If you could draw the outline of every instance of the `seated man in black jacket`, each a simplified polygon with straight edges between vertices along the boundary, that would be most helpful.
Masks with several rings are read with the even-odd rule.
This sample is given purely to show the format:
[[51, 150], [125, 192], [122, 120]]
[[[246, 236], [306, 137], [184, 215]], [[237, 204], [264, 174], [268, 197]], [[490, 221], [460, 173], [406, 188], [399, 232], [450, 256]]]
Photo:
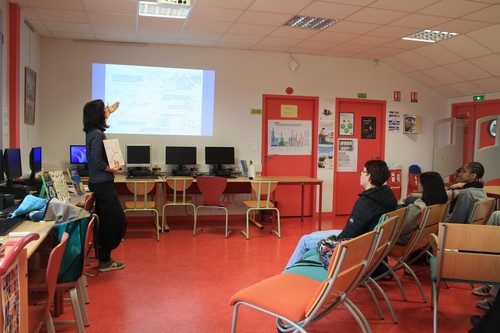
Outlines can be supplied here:
[[397, 205], [397, 201], [391, 189], [384, 184], [390, 176], [390, 173], [386, 163], [380, 160], [369, 160], [365, 164], [360, 176], [360, 185], [364, 188], [355, 204], [343, 230], [331, 230], [319, 231], [306, 235], [302, 236], [295, 250], [286, 266], [288, 268], [301, 259], [307, 251], [316, 247], [319, 241], [330, 236], [335, 235], [342, 239], [347, 239], [356, 237], [372, 230], [376, 226], [381, 215], [387, 212], [395, 210]]

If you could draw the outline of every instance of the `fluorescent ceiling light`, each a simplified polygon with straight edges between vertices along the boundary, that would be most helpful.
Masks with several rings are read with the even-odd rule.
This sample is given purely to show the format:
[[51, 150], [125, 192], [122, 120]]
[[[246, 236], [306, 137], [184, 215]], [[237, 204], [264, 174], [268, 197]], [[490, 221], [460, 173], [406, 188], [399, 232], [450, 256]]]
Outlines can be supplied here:
[[453, 37], [459, 35], [458, 33], [450, 32], [445, 32], [429, 30], [424, 30], [422, 31], [417, 33], [410, 36], [405, 37], [401, 38], [404, 40], [408, 40], [426, 42], [434, 43], [435, 42]]
[[190, 8], [189, 1], [187, 4], [183, 4], [171, 2], [161, 1], [156, 2], [150, 1], [139, 1], [139, 16], [144, 16], [170, 18], [184, 19], [188, 16]]
[[337, 20], [333, 19], [321, 18], [317, 17], [299, 16], [294, 16], [287, 22], [283, 25], [298, 28], [304, 28], [309, 29], [322, 30], [335, 23]]

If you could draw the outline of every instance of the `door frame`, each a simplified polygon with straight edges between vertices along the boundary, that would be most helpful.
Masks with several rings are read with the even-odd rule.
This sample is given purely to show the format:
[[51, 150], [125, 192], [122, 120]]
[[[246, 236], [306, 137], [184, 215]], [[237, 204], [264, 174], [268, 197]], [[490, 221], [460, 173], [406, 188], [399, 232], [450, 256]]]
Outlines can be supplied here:
[[387, 102], [384, 100], [360, 99], [346, 98], [342, 98], [336, 97], [335, 99], [334, 136], [334, 159], [333, 182], [332, 211], [334, 216], [338, 215], [337, 214], [337, 208], [335, 202], [336, 197], [337, 193], [335, 192], [337, 187], [338, 177], [337, 167], [338, 163], [338, 147], [337, 143], [339, 138], [339, 130], [337, 125], [339, 120], [340, 106], [341, 103], [344, 102], [356, 103], [361, 105], [366, 104], [376, 104], [382, 106], [382, 112], [381, 131], [380, 144], [381, 148], [380, 159], [385, 161], [385, 142], [386, 122]]

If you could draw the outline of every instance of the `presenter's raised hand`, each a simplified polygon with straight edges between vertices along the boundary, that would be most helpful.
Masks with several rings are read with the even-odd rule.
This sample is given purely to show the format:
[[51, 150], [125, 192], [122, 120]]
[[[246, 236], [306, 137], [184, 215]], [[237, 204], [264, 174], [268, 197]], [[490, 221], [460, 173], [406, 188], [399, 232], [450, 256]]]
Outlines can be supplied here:
[[105, 107], [105, 118], [107, 119], [111, 114], [112, 113], [119, 107], [120, 103], [118, 101], [114, 103]]

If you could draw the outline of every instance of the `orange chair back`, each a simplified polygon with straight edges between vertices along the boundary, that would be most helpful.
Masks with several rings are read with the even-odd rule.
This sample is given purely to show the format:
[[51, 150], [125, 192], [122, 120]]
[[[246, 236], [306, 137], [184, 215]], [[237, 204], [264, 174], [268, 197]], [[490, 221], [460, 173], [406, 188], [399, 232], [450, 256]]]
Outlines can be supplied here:
[[403, 212], [399, 212], [403, 217], [401, 217], [396, 214], [394, 216], [387, 219], [385, 221], [378, 225], [376, 229], [380, 234], [377, 246], [370, 261], [368, 270], [366, 275], [371, 274], [388, 254], [399, 236], [403, 222], [404, 217], [406, 213], [407, 208], [405, 207], [394, 212], [403, 210]]
[[271, 195], [277, 187], [278, 181], [274, 180], [253, 180], [251, 183], [252, 191], [256, 196], [257, 204], [257, 208], [267, 208], [274, 207], [271, 202]]
[[189, 177], [167, 177], [166, 182], [169, 188], [173, 190], [173, 197], [168, 199], [167, 201], [172, 201], [169, 203], [178, 204], [185, 204], [189, 201], [186, 195], [186, 190], [191, 186], [193, 182], [193, 178]]
[[477, 201], [474, 205], [473, 211], [469, 219], [468, 224], [486, 224], [494, 208], [495, 200], [494, 198], [487, 198], [482, 200]]
[[221, 202], [220, 197], [224, 191], [227, 185], [227, 179], [222, 177], [204, 176], [199, 176], [196, 180], [197, 185], [202, 195], [202, 205], [211, 206], [218, 206]]

